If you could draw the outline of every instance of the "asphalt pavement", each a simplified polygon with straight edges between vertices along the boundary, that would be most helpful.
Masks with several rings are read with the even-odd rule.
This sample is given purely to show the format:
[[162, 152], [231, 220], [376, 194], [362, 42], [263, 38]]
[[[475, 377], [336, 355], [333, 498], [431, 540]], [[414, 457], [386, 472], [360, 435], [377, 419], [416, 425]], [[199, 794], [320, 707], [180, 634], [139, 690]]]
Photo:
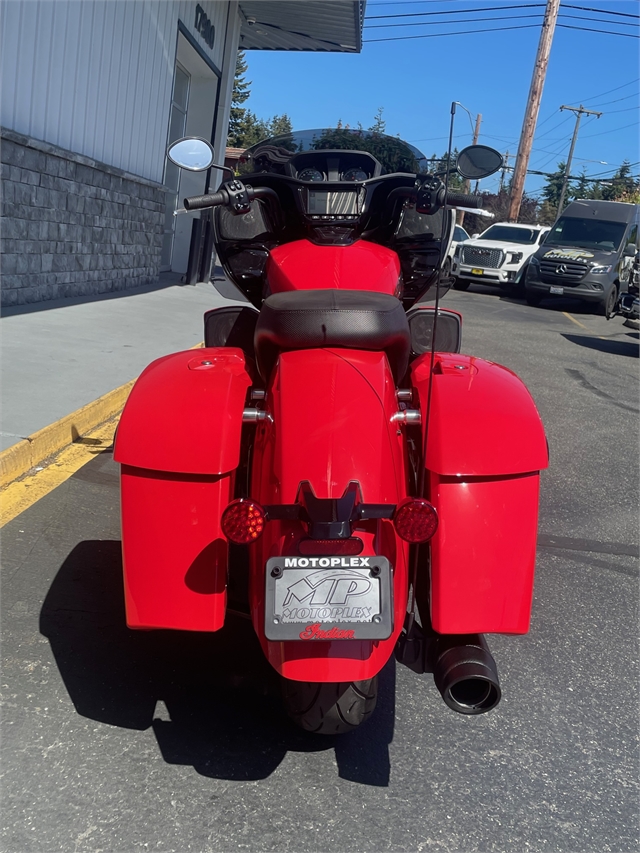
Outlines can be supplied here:
[[[487, 290], [448, 294], [444, 303], [464, 314], [463, 350], [507, 365], [526, 381], [544, 417], [552, 460], [542, 479], [539, 545], [531, 632], [523, 637], [489, 636], [500, 673], [504, 698], [496, 710], [480, 717], [457, 716], [444, 705], [431, 680], [390, 662], [382, 673], [379, 705], [371, 721], [350, 736], [320, 739], [296, 730], [283, 718], [275, 675], [263, 660], [249, 622], [230, 617], [223, 631], [211, 635], [127, 631], [123, 613], [117, 467], [105, 451], [4, 528], [2, 557], [3, 701], [3, 775], [2, 850], [12, 853], [82, 853], [274, 851], [376, 853], [380, 851], [490, 851], [494, 853], [629, 853], [638, 849], [638, 459], [638, 332], [560, 303], [535, 309]], [[194, 331], [178, 348], [196, 344], [210, 291], [194, 297], [184, 288]], [[142, 369], [132, 362], [123, 382]]]

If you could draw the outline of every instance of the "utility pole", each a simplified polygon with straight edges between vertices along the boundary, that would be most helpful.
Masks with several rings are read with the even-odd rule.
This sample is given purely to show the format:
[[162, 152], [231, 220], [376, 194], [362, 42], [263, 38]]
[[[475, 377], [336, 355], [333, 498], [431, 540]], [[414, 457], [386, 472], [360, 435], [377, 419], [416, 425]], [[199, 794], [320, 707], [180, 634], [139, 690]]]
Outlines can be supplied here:
[[[472, 145], [476, 145], [478, 140], [482, 118], [482, 114], [478, 114], [476, 117], [475, 127], [473, 136]], [[458, 224], [462, 225], [464, 220], [465, 212], [463, 211], [458, 211]], [[470, 186], [470, 181], [471, 180], [467, 179], [464, 184], [464, 193], [469, 194]]]
[[499, 194], [503, 192], [505, 179], [508, 168], [508, 163], [511, 155], [508, 150], [507, 150], [504, 156], [504, 163], [501, 172], [499, 187]]
[[572, 159], [577, 138], [581, 117], [584, 114], [596, 115], [599, 118], [602, 114], [601, 112], [591, 111], [586, 109], [581, 105], [577, 108], [561, 105], [560, 110], [569, 110], [576, 113], [576, 122], [573, 135], [569, 153], [565, 169], [565, 173], [556, 216], [558, 216], [562, 213], [564, 201], [569, 180]]
[[547, 0], [547, 4], [528, 98], [514, 170], [511, 191], [510, 209], [508, 217], [510, 221], [517, 221], [524, 190], [524, 185], [546, 74], [553, 36], [560, 5], [560, 0]]

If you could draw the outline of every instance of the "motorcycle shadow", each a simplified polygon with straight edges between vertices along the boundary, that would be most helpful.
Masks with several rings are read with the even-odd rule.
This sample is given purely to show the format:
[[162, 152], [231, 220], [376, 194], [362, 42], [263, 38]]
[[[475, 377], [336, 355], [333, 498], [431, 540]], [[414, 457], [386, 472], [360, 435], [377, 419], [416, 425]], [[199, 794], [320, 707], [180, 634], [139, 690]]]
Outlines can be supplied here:
[[276, 770], [289, 751], [310, 753], [334, 748], [339, 777], [363, 784], [386, 787], [390, 774], [388, 746], [393, 737], [395, 705], [395, 662], [391, 660], [380, 675], [378, 706], [371, 720], [351, 734], [335, 737], [315, 736], [298, 729], [287, 719], [281, 704], [278, 676], [266, 662], [250, 622], [230, 614], [222, 631], [206, 634], [176, 631], [132, 631], [126, 628], [122, 582], [121, 546], [119, 541], [85, 541], [78, 544], [63, 563], [46, 596], [40, 615], [40, 632], [49, 639], [61, 677], [78, 714], [108, 725], [138, 730], [153, 729], [164, 760], [169, 764], [190, 765], [203, 776], [237, 781], [265, 779]]

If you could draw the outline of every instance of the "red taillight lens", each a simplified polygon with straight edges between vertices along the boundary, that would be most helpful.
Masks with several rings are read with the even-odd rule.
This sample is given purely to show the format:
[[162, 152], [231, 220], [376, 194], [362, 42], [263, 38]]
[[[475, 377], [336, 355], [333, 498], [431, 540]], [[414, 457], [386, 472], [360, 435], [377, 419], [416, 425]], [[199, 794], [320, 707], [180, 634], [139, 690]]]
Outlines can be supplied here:
[[266, 521], [266, 513], [262, 506], [250, 499], [238, 499], [231, 502], [224, 511], [221, 520], [222, 530], [227, 539], [236, 544], [248, 544], [259, 538], [263, 531]]
[[397, 506], [393, 517], [393, 521], [396, 531], [401, 538], [411, 543], [423, 543], [432, 538], [438, 528], [438, 517], [435, 507], [426, 500], [418, 498], [406, 498]]
[[304, 539], [299, 542], [298, 546], [298, 550], [301, 555], [326, 555], [330, 556], [357, 555], [361, 553], [363, 549], [363, 543], [361, 539], [353, 537], [346, 539]]

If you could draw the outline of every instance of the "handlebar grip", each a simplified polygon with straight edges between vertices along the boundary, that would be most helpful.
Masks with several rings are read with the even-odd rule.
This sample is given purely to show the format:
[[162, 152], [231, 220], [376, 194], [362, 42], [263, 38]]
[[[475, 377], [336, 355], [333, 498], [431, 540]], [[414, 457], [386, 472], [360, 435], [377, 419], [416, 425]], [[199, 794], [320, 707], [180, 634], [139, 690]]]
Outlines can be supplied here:
[[477, 195], [452, 192], [448, 192], [446, 198], [448, 205], [452, 206], [478, 209], [482, 208], [483, 200], [482, 196]]
[[187, 210], [196, 210], [225, 204], [227, 200], [227, 196], [221, 192], [217, 192], [210, 194], [201, 196], [189, 197], [185, 198], [183, 202], [184, 208]]

